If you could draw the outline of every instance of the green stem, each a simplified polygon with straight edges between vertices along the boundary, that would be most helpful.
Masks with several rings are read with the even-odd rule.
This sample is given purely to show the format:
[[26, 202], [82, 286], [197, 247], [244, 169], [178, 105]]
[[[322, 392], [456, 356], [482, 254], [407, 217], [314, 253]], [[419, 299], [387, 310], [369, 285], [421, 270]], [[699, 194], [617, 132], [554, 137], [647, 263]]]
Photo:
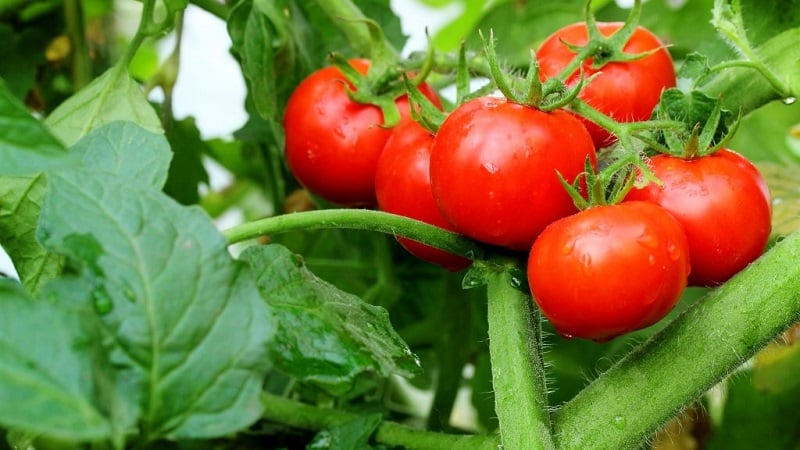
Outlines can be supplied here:
[[[443, 449], [466, 450], [493, 450], [497, 448], [497, 436], [491, 435], [457, 435], [419, 430], [395, 422], [383, 421], [375, 432], [374, 438], [378, 443], [405, 448], [411, 450], [438, 450]], [[262, 402], [264, 409], [262, 418], [301, 429], [316, 431], [340, 425], [358, 418], [357, 414], [324, 408], [320, 408], [294, 401], [267, 393], [262, 393]]]
[[85, 32], [84, 19], [82, 8], [80, 0], [65, 0], [64, 7], [65, 19], [71, 40], [73, 45], [72, 76], [74, 90], [77, 91], [88, 84], [92, 78], [92, 66]]
[[515, 280], [513, 274], [517, 267], [508, 267], [499, 270], [490, 268], [486, 276], [488, 305], [489, 344], [496, 412], [499, 420], [502, 445], [505, 450], [534, 450], [554, 448], [550, 417], [548, 409], [544, 364], [542, 358], [541, 327], [541, 317], [530, 296], [512, 284], [521, 285], [520, 280]]
[[155, 7], [155, 0], [143, 0], [143, 6], [140, 21], [137, 30], [122, 57], [116, 66], [127, 69], [132, 61], [138, 50], [146, 38], [150, 35], [151, 27], [153, 23], [153, 14]]
[[224, 21], [227, 21], [229, 14], [229, 8], [227, 5], [216, 0], [190, 0], [190, 3], [211, 14]]
[[777, 244], [761, 258], [690, 308], [659, 333], [633, 351], [588, 386], [554, 415], [554, 428], [561, 450], [634, 448], [645, 442], [650, 435], [668, 420], [720, 381], [800, 318], [800, 233], [795, 233]]
[[329, 209], [286, 214], [250, 222], [233, 227], [223, 232], [229, 244], [232, 244], [260, 236], [303, 230], [333, 228], [342, 228], [375, 231], [405, 237], [455, 254], [472, 258], [478, 258], [485, 254], [487, 249], [463, 236], [416, 220], [397, 215], [378, 211], [357, 209]]
[[[318, 7], [325, 13], [344, 35], [351, 46], [358, 54], [365, 55], [370, 55], [372, 48], [372, 42], [369, 30], [364, 21], [367, 19], [361, 10], [350, 0], [317, 0]], [[387, 48], [393, 48], [391, 44], [386, 42]]]

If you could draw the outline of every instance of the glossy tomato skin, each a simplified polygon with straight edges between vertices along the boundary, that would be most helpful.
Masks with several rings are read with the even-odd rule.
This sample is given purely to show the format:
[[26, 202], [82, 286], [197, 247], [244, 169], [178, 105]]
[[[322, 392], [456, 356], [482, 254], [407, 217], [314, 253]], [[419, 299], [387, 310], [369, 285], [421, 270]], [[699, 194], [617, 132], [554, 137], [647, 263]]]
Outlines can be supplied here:
[[[285, 152], [288, 165], [298, 182], [311, 192], [337, 205], [354, 207], [375, 205], [374, 178], [378, 158], [392, 131], [382, 126], [384, 122], [381, 110], [373, 105], [354, 102], [347, 96], [347, 89], [354, 88], [336, 67], [331, 66], [316, 71], [299, 84], [291, 95], [284, 115], [285, 143]], [[409, 104], [406, 96], [402, 96], [396, 100], [402, 116], [409, 117]], [[367, 73], [369, 60], [355, 59], [349, 62], [361, 73]], [[439, 97], [424, 83], [419, 89], [436, 104], [440, 105]]]
[[528, 251], [536, 237], [549, 223], [576, 211], [572, 201], [559, 181], [558, 172], [571, 182], [583, 170], [586, 159], [594, 161], [595, 155], [591, 138], [582, 123], [569, 113], [561, 110], [545, 112], [497, 98], [484, 97], [469, 101], [454, 110], [443, 122], [434, 140], [431, 155], [431, 184], [435, 200], [444, 217], [464, 234], [479, 241], [516, 250]]
[[662, 208], [648, 202], [629, 202], [615, 205], [594, 207], [552, 223], [537, 239], [530, 252], [527, 271], [532, 294], [543, 314], [563, 336], [584, 338], [604, 342], [622, 334], [652, 325], [665, 316], [676, 304], [686, 286], [690, 269], [688, 241], [679, 222]]
[[[663, 90], [676, 85], [676, 76], [672, 59], [669, 53], [658, 38], [651, 31], [639, 26], [624, 47], [626, 53], [635, 54], [658, 50], [642, 59], [626, 62], [611, 62], [598, 69], [591, 68], [591, 58], [583, 63], [584, 79], [597, 74], [597, 76], [584, 86], [579, 97], [593, 107], [621, 122], [646, 120], [650, 118]], [[537, 52], [537, 57], [540, 67], [540, 75], [544, 79], [556, 76], [565, 68], [576, 54], [564, 44], [585, 45], [588, 39], [586, 26], [583, 21], [561, 28], [548, 37], [542, 44]], [[594, 123], [586, 121], [586, 125], [594, 140], [597, 148], [607, 146], [617, 139], [607, 131]], [[597, 24], [602, 35], [609, 36], [619, 29], [623, 24], [617, 22], [601, 23]], [[569, 85], [577, 84], [581, 74], [577, 71], [566, 80]]]
[[[410, 119], [404, 119], [394, 129], [378, 161], [375, 182], [375, 187], [378, 205], [380, 210], [419, 220], [452, 231], [457, 231], [450, 223], [445, 220], [435, 203], [431, 189], [429, 172], [431, 147], [434, 137], [418, 123]], [[441, 266], [450, 271], [462, 270], [472, 263], [469, 259], [445, 252], [406, 238], [398, 238], [398, 242], [407, 250], [418, 258]]]
[[755, 166], [739, 154], [727, 149], [722, 149], [710, 155], [691, 159], [683, 159], [662, 154], [651, 158], [651, 170], [664, 183], [661, 187], [652, 183], [641, 189], [631, 189], [625, 200], [648, 201], [659, 205], [676, 217], [684, 226], [690, 245], [692, 273], [689, 281], [691, 285], [710, 286], [721, 284], [761, 255], [765, 249], [771, 230], [771, 204], [769, 190], [763, 178]]

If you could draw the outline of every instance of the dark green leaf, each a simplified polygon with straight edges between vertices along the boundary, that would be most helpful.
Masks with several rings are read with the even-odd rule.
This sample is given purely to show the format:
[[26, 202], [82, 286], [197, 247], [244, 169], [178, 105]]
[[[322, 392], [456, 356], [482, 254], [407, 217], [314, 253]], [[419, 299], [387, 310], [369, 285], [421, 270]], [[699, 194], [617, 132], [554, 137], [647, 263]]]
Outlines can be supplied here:
[[81, 440], [110, 438], [114, 430], [107, 409], [110, 405], [103, 402], [101, 377], [110, 378], [109, 367], [96, 361], [99, 340], [97, 324], [79, 312], [60, 304], [33, 300], [14, 280], [0, 279], [0, 380], [0, 422], [5, 426], [66, 438]]
[[166, 134], [173, 152], [172, 160], [169, 167], [169, 174], [164, 188], [165, 192], [180, 203], [185, 204], [196, 204], [199, 200], [198, 188], [200, 183], [208, 183], [209, 179], [202, 158], [204, 154], [211, 153], [208, 145], [202, 138], [192, 118], [187, 118], [180, 121], [174, 121]]
[[366, 372], [372, 372], [385, 376], [395, 373], [408, 376], [419, 370], [418, 361], [391, 326], [387, 312], [383, 308], [367, 304], [355, 296], [339, 290], [318, 278], [305, 267], [301, 259], [279, 244], [247, 248], [241, 257], [258, 275], [258, 285], [264, 299], [274, 311], [278, 328], [271, 350], [272, 360], [280, 370], [301, 380], [313, 382], [335, 394], [345, 394], [352, 386], [358, 376]]
[[81, 90], [65, 101], [46, 118], [45, 123], [64, 144], [71, 146], [94, 129], [114, 121], [132, 121], [148, 131], [159, 134], [163, 133], [160, 121], [153, 108], [148, 102], [140, 86], [129, 74], [125, 68], [112, 67]]
[[370, 437], [375, 431], [382, 421], [382, 416], [379, 414], [361, 416], [337, 426], [324, 430], [317, 434], [311, 443], [307, 446], [307, 450], [365, 450], [374, 449], [369, 444]]
[[91, 301], [116, 344], [111, 357], [125, 379], [135, 380], [140, 389], [142, 439], [169, 438], [203, 438], [228, 434], [247, 426], [258, 418], [261, 410], [259, 395], [266, 367], [265, 353], [272, 330], [271, 321], [248, 267], [231, 258], [224, 239], [207, 216], [197, 207], [182, 207], [156, 189], [138, 186], [119, 177], [97, 172], [76, 171], [54, 174], [49, 181], [37, 235], [48, 250], [65, 254], [77, 265], [86, 284], [91, 287]]
[[19, 99], [24, 99], [34, 84], [37, 67], [45, 62], [44, 52], [31, 51], [32, 48], [44, 48], [47, 37], [43, 31], [36, 28], [27, 28], [18, 34], [8, 25], [0, 24], [0, 42], [5, 43], [0, 48], [0, 78], [4, 79], [10, 91]]
[[26, 176], [65, 165], [68, 161], [67, 154], [64, 148], [47, 130], [44, 126], [29, 113], [24, 105], [10, 92], [5, 84], [0, 79], [0, 130], [4, 130], [0, 134], [0, 175]]

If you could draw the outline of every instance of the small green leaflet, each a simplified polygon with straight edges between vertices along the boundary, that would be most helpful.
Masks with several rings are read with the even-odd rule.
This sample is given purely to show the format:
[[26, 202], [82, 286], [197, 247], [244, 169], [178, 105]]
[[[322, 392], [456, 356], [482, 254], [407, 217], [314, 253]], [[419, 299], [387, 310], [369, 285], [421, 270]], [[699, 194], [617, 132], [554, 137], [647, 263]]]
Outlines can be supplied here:
[[420, 371], [418, 361], [392, 327], [385, 309], [365, 303], [354, 295], [341, 291], [317, 277], [306, 268], [301, 259], [282, 246], [272, 245], [248, 247], [240, 258], [250, 265], [254, 273], [258, 274], [257, 283], [263, 297], [275, 315], [277, 327], [274, 344], [270, 347], [271, 358], [277, 369], [301, 380], [314, 383], [334, 394], [345, 394], [361, 374], [371, 372], [386, 376], [395, 373], [408, 376]]
[[[369, 445], [369, 440], [382, 421], [382, 417], [379, 413], [357, 417], [351, 420], [322, 431], [318, 433], [312, 441], [306, 448], [308, 450], [368, 450], [377, 448]], [[387, 448], [383, 446], [379, 448]]]
[[114, 66], [102, 75], [61, 104], [46, 118], [45, 123], [51, 130], [65, 145], [70, 146], [94, 129], [111, 122], [120, 120], [136, 122], [141, 127], [151, 132], [159, 134], [163, 133], [160, 121], [152, 106], [148, 102], [141, 88], [124, 67]]

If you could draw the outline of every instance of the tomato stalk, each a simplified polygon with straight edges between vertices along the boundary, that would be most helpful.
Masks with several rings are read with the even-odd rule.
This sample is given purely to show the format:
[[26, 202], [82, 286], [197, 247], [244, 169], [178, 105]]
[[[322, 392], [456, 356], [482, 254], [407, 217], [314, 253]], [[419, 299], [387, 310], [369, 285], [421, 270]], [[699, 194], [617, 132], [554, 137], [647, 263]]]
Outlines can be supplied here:
[[488, 252], [487, 248], [461, 235], [428, 224], [420, 221], [393, 214], [378, 211], [359, 209], [326, 209], [280, 215], [241, 224], [228, 229], [222, 232], [230, 245], [256, 237], [302, 230], [333, 228], [342, 228], [375, 231], [408, 238], [451, 253], [470, 258], [480, 258]]
[[546, 375], [542, 355], [542, 318], [527, 291], [524, 273], [514, 264], [500, 264], [495, 267], [484, 267], [487, 286], [489, 342], [495, 403], [503, 448], [510, 450], [524, 449], [529, 450], [554, 449], [550, 415], [547, 399]]
[[[451, 449], [460, 450], [489, 450], [498, 448], [497, 435], [459, 435], [419, 430], [395, 422], [383, 421], [378, 427], [373, 437], [376, 442], [390, 446], [397, 446], [408, 449], [427, 450]], [[334, 409], [317, 407], [291, 400], [265, 392], [263, 392], [261, 398], [264, 409], [262, 417], [268, 420], [302, 429], [316, 431], [341, 425], [359, 418], [358, 414], [350, 413]]]
[[[554, 414], [554, 431], [561, 449], [612, 449], [637, 447], [664, 423], [733, 371], [800, 318], [800, 244], [800, 233], [794, 233], [776, 245], [761, 258], [683, 313], [660, 332], [638, 347], [595, 380]], [[688, 355], [707, 355], [703, 358], [695, 358]], [[647, 393], [646, 401], [642, 401], [642, 393]]]

